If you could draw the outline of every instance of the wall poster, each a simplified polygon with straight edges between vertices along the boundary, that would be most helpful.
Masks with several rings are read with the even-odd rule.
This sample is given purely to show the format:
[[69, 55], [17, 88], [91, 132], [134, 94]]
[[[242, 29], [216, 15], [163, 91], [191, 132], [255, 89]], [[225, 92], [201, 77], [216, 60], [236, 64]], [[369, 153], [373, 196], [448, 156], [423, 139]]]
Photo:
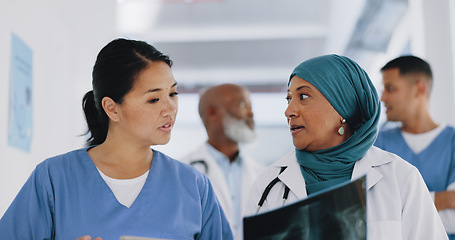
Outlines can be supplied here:
[[32, 80], [33, 72], [32, 49], [26, 45], [26, 43], [16, 35], [12, 33], [11, 44], [11, 55], [10, 80], [9, 103], [8, 134], [8, 144], [12, 146], [27, 152], [30, 152], [31, 141], [33, 130], [33, 89]]

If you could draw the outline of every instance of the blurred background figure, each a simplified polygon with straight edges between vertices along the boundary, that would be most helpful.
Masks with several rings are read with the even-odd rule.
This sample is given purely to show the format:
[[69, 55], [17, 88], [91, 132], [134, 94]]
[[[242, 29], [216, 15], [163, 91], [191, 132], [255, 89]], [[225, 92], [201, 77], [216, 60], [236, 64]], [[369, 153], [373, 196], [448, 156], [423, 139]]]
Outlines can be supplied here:
[[455, 183], [455, 129], [447, 124], [437, 124], [430, 115], [430, 94], [433, 83], [433, 75], [430, 65], [421, 58], [414, 56], [401, 56], [390, 61], [381, 69], [384, 88], [381, 98], [386, 108], [387, 121], [395, 121], [401, 123], [401, 126], [381, 130], [375, 144], [375, 145], [385, 150], [395, 153], [418, 168], [422, 175], [427, 186], [430, 191], [450, 239], [455, 239]]
[[246, 88], [233, 84], [222, 84], [202, 90], [199, 102], [199, 114], [207, 132], [208, 140], [199, 147], [182, 159], [182, 161], [195, 167], [208, 176], [213, 186], [215, 192], [235, 234], [241, 224], [241, 219], [242, 209], [251, 186], [262, 166], [255, 161], [244, 154], [238, 144], [251, 142], [255, 140], [256, 136], [254, 129], [253, 113], [249, 96], [249, 92]]

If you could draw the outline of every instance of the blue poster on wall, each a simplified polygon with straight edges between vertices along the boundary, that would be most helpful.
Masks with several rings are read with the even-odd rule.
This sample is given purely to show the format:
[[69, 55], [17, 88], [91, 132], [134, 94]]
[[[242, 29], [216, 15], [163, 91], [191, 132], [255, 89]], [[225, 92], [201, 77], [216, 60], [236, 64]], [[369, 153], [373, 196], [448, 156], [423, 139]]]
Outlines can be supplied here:
[[30, 152], [31, 142], [33, 130], [33, 90], [32, 81], [33, 71], [32, 50], [19, 37], [12, 33], [11, 51], [10, 84], [9, 101], [8, 144], [27, 152]]

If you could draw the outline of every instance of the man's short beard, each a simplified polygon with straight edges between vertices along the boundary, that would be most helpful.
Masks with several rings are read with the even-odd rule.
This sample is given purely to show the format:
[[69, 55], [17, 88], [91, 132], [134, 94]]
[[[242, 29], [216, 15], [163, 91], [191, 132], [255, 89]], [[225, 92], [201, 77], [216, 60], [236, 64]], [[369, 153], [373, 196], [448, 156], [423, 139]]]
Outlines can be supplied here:
[[245, 120], [243, 120], [237, 119], [227, 114], [226, 115], [223, 119], [223, 121], [224, 131], [227, 137], [228, 137], [232, 140], [239, 143], [248, 143], [252, 142], [256, 140], [256, 134], [254, 130], [255, 129], [250, 128]]

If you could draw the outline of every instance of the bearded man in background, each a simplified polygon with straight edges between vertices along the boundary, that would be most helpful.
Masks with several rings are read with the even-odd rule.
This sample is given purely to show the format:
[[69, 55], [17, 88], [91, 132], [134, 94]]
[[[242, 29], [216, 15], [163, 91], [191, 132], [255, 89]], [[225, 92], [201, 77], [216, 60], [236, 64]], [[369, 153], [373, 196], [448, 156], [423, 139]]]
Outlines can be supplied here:
[[248, 89], [234, 84], [222, 84], [205, 89], [201, 92], [199, 102], [199, 113], [207, 133], [208, 137], [208, 141], [191, 153], [183, 158], [182, 161], [192, 165], [209, 177], [216, 195], [228, 219], [234, 234], [238, 233], [242, 223], [243, 206], [247, 199], [249, 190], [258, 173], [263, 167], [255, 161], [249, 158], [240, 152], [239, 143], [246, 143], [254, 141], [256, 137], [254, 126], [253, 114]]

